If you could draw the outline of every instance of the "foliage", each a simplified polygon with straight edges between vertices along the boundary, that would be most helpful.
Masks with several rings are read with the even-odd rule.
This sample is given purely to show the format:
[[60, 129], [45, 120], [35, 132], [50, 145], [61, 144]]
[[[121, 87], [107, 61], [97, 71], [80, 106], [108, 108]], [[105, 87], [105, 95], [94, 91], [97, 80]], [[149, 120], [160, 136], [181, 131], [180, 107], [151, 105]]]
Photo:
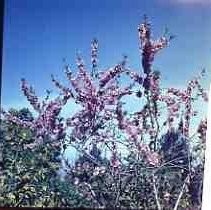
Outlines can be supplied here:
[[[16, 207], [24, 206], [59, 206], [82, 205], [83, 201], [77, 193], [75, 193], [74, 189], [71, 185], [67, 186], [58, 176], [58, 171], [61, 166], [61, 150], [60, 145], [52, 144], [49, 142], [44, 145], [39, 145], [35, 148], [28, 147], [28, 145], [32, 145], [35, 141], [35, 136], [33, 132], [27, 128], [24, 128], [11, 122], [1, 121], [1, 142], [3, 151], [2, 152], [2, 166], [0, 194], [0, 206], [18, 206]], [[32, 121], [32, 114], [26, 109], [22, 109], [19, 111], [13, 109], [9, 112], [14, 114], [12, 115], [18, 116], [25, 120]], [[69, 197], [73, 198], [70, 201]]]

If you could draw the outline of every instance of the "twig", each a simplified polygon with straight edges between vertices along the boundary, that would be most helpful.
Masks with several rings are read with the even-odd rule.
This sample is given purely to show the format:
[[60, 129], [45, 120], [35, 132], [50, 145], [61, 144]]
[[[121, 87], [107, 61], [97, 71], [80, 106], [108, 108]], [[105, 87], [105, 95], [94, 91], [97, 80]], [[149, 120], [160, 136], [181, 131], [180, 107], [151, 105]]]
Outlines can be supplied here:
[[115, 206], [118, 204], [120, 195], [121, 193], [121, 178], [119, 173], [119, 183], [117, 185], [119, 189], [118, 190], [115, 202]]
[[153, 185], [154, 191], [156, 202], [158, 209], [158, 210], [162, 210], [162, 209], [158, 196], [158, 191], [157, 191], [155, 179], [154, 174], [153, 175]]
[[178, 197], [175, 205], [173, 210], [177, 210], [181, 199], [184, 192], [185, 187], [187, 182], [189, 178], [189, 175], [188, 175], [185, 180], [183, 184], [182, 188]]
[[101, 164], [95, 160], [95, 158], [91, 155], [86, 152], [82, 149], [81, 149], [76, 146], [72, 144], [70, 144], [71, 146], [75, 148], [75, 149], [83, 154], [90, 160], [95, 164], [99, 166], [101, 166]]

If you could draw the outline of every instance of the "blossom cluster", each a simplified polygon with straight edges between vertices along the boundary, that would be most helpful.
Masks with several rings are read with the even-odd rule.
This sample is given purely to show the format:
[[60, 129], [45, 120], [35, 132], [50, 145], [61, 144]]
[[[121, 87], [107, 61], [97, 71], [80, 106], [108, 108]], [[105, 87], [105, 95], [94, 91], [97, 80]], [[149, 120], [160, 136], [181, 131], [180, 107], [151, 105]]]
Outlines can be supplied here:
[[35, 93], [35, 92], [32, 87], [27, 85], [27, 83], [25, 79], [21, 79], [21, 88], [24, 94], [27, 98], [27, 99], [32, 106], [33, 106], [34, 110], [35, 110], [39, 112], [41, 111], [41, 104], [39, 103], [38, 98]]
[[91, 57], [92, 69], [92, 73], [91, 73], [93, 77], [97, 77], [98, 75], [97, 69], [98, 57], [97, 58], [98, 54], [97, 56], [98, 50], [98, 40], [96, 39], [94, 39], [91, 44]]
[[[200, 80], [203, 76], [204, 75], [204, 71], [203, 69], [199, 76], [196, 77], [188, 82], [187, 86], [188, 87], [184, 90], [173, 88], [169, 88], [167, 92], [167, 94], [171, 96], [167, 98], [171, 100], [169, 104], [168, 102], [167, 104], [169, 108], [169, 116], [174, 116], [175, 113], [178, 118], [179, 114], [179, 110], [181, 113], [181, 109], [183, 112], [184, 124], [183, 131], [185, 136], [187, 137], [189, 136], [190, 120], [192, 116], [196, 116], [197, 112], [193, 109], [193, 105], [194, 101], [198, 99], [199, 95], [206, 103], [208, 100], [208, 96], [206, 91], [201, 87]], [[184, 109], [182, 109], [182, 105], [184, 105]], [[167, 100], [164, 101], [167, 102]]]
[[168, 46], [169, 42], [172, 38], [173, 37], [168, 37], [164, 35], [159, 39], [158, 40], [154, 40], [152, 39], [151, 26], [147, 20], [146, 17], [144, 23], [140, 24], [138, 28], [139, 37], [140, 43], [140, 47], [142, 58], [142, 65], [145, 76], [143, 84], [144, 88], [147, 93], [150, 88], [150, 85], [152, 81], [151, 82], [152, 77], [150, 77], [151, 74], [153, 70], [152, 69], [152, 64], [154, 60], [155, 56], [159, 51]]
[[198, 128], [197, 133], [198, 131], [199, 137], [202, 141], [203, 142], [205, 143], [206, 142], [206, 138], [207, 124], [207, 120], [202, 120], [199, 125]]
[[93, 78], [85, 68], [81, 58], [78, 58], [77, 63], [79, 71], [74, 78], [73, 75], [70, 71], [66, 71], [67, 77], [71, 84], [73, 91], [73, 97], [76, 103], [80, 104], [82, 108], [79, 112], [67, 119], [66, 123], [68, 127], [72, 127], [73, 131], [72, 133], [76, 139], [83, 139], [83, 136], [86, 136], [92, 133], [92, 136], [95, 136], [94, 131], [98, 128], [105, 124], [108, 119], [110, 119], [109, 115], [111, 115], [114, 110], [113, 108], [117, 103], [118, 100], [125, 95], [131, 94], [131, 87], [120, 88], [115, 80], [115, 77], [120, 74], [124, 71], [124, 65], [119, 64], [105, 72], [99, 75], [97, 82]]
[[55, 142], [60, 140], [64, 137], [65, 133], [65, 127], [64, 122], [59, 121], [59, 115], [62, 109], [62, 108], [66, 103], [69, 98], [65, 95], [63, 98], [59, 97], [53, 100], [49, 101], [43, 100], [42, 103], [38, 102], [38, 98], [35, 94], [34, 90], [28, 85], [25, 79], [21, 79], [22, 85], [22, 90], [27, 99], [34, 109], [34, 110], [38, 111], [38, 115], [33, 119], [30, 121], [24, 119], [20, 119], [19, 117], [14, 115], [11, 113], [4, 110], [1, 111], [1, 113], [7, 121], [23, 127], [28, 128], [35, 133], [35, 143], [29, 144], [31, 145], [26, 145], [26, 147], [33, 148], [42, 143], [44, 143], [49, 140], [52, 142]]

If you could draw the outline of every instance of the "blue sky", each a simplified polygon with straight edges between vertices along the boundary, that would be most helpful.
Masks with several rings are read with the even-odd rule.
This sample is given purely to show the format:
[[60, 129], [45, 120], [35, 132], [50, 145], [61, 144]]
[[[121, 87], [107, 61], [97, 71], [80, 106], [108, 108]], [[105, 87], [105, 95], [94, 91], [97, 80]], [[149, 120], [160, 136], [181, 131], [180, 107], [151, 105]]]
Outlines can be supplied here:
[[[211, 66], [211, 17], [210, 13], [211, 9], [211, 1], [209, 0], [135, 0], [106, 0], [102, 1], [96, 0], [17, 0], [6, 0], [5, 11], [3, 57], [3, 67], [2, 76], [3, 82], [1, 91], [2, 103], [2, 107], [19, 107], [28, 105], [20, 90], [20, 78], [24, 77], [34, 86], [38, 95], [43, 96], [45, 89], [53, 89], [50, 77], [51, 73], [57, 76], [61, 81], [65, 81], [62, 70], [63, 64], [62, 59], [66, 58], [67, 62], [71, 65], [72, 69], [76, 69], [75, 64], [76, 51], [80, 50], [84, 58], [86, 64], [90, 65], [90, 42], [95, 36], [99, 40], [100, 48], [100, 67], [104, 69], [115, 64], [121, 60], [123, 54], [129, 55], [129, 65], [139, 71], [141, 71], [138, 44], [137, 26], [142, 20], [143, 15], [147, 14], [152, 22], [154, 31], [154, 36], [158, 37], [163, 31], [166, 25], [171, 32], [178, 36], [172, 42], [169, 48], [165, 50], [158, 55], [154, 65], [156, 69], [160, 70], [163, 76], [163, 82], [164, 86], [172, 85], [182, 87], [186, 84], [187, 80], [191, 78], [204, 67], [210, 72]], [[204, 82], [206, 88], [211, 80], [211, 73]]]

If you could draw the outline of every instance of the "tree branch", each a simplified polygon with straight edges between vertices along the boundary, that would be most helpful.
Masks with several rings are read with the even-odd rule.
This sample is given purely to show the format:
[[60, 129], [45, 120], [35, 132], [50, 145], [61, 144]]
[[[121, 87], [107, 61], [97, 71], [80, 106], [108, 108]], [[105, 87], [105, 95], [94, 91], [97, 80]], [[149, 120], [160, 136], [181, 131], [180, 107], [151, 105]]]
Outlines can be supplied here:
[[181, 199], [183, 195], [186, 185], [186, 184], [189, 179], [189, 174], [184, 181], [182, 188], [176, 202], [173, 210], [177, 210]]
[[154, 173], [153, 176], [153, 186], [155, 197], [156, 202], [158, 210], [162, 210], [162, 208], [159, 200], [158, 193], [155, 180]]

